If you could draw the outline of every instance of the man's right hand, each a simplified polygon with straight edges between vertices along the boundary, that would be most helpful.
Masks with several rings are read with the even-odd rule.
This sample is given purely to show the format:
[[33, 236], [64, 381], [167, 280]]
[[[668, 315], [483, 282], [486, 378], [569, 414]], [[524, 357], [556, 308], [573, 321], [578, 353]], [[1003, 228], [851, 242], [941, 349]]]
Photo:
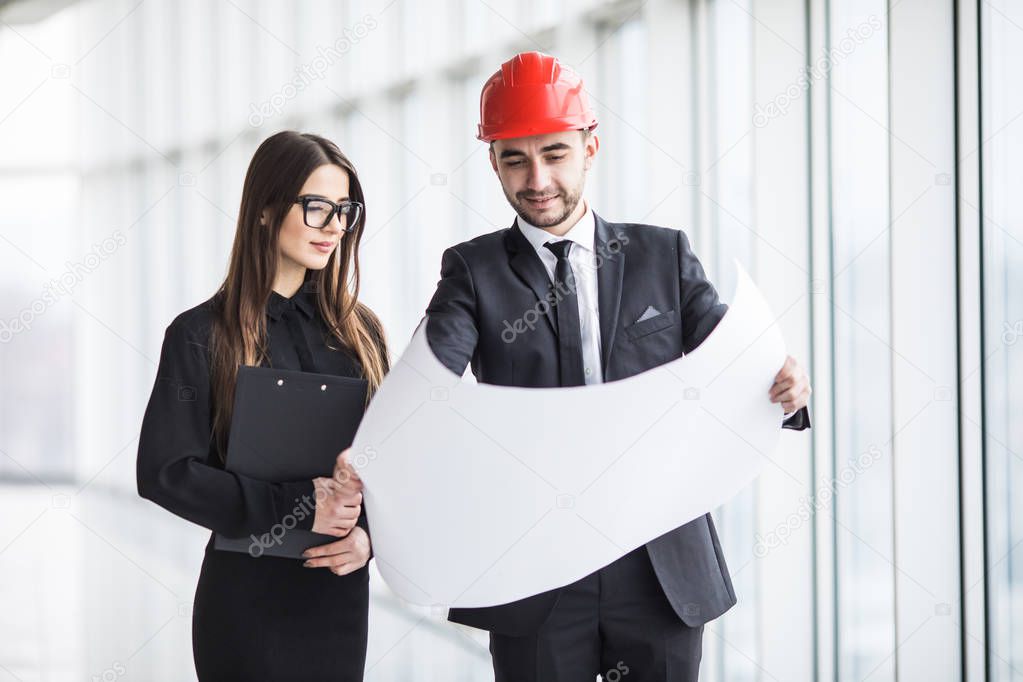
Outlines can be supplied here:
[[345, 537], [355, 525], [361, 512], [362, 492], [362, 481], [351, 467], [348, 458], [349, 448], [338, 456], [334, 474], [332, 478], [319, 477], [313, 480], [316, 506], [312, 531], [336, 537]]

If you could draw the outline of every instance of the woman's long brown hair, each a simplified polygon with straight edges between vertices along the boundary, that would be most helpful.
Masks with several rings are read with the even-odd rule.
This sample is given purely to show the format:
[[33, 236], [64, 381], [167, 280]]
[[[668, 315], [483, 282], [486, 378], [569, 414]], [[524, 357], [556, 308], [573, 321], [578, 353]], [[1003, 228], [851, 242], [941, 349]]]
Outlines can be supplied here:
[[[278, 237], [284, 218], [308, 177], [318, 167], [329, 164], [341, 167], [348, 173], [350, 198], [365, 204], [365, 196], [353, 164], [331, 141], [312, 134], [284, 131], [267, 138], [255, 152], [245, 177], [237, 226], [227, 276], [216, 294], [211, 339], [211, 396], [213, 404], [213, 436], [222, 459], [226, 456], [238, 367], [245, 365], [261, 365], [268, 357], [266, 342], [266, 307], [278, 268]], [[372, 310], [358, 302], [360, 277], [358, 248], [366, 222], [365, 207], [356, 230], [344, 235], [322, 271], [308, 270], [303, 288], [317, 293], [317, 307], [331, 334], [355, 355], [369, 384], [368, 400], [379, 386], [389, 367], [382, 324]], [[260, 223], [264, 209], [269, 214], [265, 225]]]

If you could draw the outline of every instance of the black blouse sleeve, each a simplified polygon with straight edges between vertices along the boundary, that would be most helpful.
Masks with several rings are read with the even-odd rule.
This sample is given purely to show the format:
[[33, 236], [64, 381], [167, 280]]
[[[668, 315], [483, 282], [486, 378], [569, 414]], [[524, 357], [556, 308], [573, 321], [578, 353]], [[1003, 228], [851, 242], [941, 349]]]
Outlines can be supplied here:
[[210, 379], [207, 346], [196, 338], [196, 332], [178, 318], [166, 329], [156, 380], [142, 423], [137, 458], [137, 482], [139, 494], [177, 515], [228, 537], [243, 537], [267, 532], [288, 515], [293, 515], [297, 528], [311, 530], [314, 519], [314, 487], [312, 481], [272, 483], [232, 473], [209, 461], [211, 433]]

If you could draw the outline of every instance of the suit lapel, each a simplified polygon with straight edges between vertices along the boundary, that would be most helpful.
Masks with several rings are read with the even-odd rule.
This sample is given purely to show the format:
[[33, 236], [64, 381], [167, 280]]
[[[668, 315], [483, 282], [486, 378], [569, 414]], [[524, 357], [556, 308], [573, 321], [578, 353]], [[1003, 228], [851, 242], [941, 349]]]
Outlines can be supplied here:
[[543, 311], [552, 331], [557, 335], [557, 324], [552, 312], [548, 299], [551, 288], [550, 279], [544, 266], [530, 243], [513, 222], [511, 228], [507, 231], [505, 239], [510, 258], [510, 264], [513, 270], [533, 291], [538, 301], [544, 301]]
[[601, 339], [602, 371], [605, 378], [618, 324], [624, 269], [625, 255], [619, 236], [610, 224], [594, 213], [596, 225], [595, 248], [598, 259], [603, 259], [597, 271], [598, 281], [598, 305]]
[[[603, 260], [597, 271], [598, 287], [598, 307], [600, 322], [602, 371], [605, 377], [618, 323], [624, 271], [625, 256], [619, 234], [615, 231], [614, 226], [594, 213], [596, 228], [594, 245], [597, 257]], [[547, 301], [551, 285], [547, 272], [532, 246], [514, 223], [506, 232], [505, 243], [508, 250], [512, 269], [533, 291], [538, 301]], [[557, 322], [550, 305], [543, 305], [543, 311], [553, 333], [557, 334]]]

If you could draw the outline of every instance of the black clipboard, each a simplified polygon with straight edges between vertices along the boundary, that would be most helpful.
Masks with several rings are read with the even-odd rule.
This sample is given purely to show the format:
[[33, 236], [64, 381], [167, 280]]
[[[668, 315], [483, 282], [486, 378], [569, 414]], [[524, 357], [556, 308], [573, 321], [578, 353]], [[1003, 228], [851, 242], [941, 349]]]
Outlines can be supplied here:
[[[368, 382], [363, 379], [264, 367], [242, 366], [238, 371], [226, 466], [230, 471], [260, 480], [276, 482], [297, 481], [332, 475], [337, 455], [351, 445], [365, 409]], [[301, 553], [310, 547], [337, 541], [336, 537], [290, 527], [268, 529], [260, 536], [230, 538], [216, 534], [214, 549], [247, 553], [255, 557], [266, 555], [301, 559]]]

